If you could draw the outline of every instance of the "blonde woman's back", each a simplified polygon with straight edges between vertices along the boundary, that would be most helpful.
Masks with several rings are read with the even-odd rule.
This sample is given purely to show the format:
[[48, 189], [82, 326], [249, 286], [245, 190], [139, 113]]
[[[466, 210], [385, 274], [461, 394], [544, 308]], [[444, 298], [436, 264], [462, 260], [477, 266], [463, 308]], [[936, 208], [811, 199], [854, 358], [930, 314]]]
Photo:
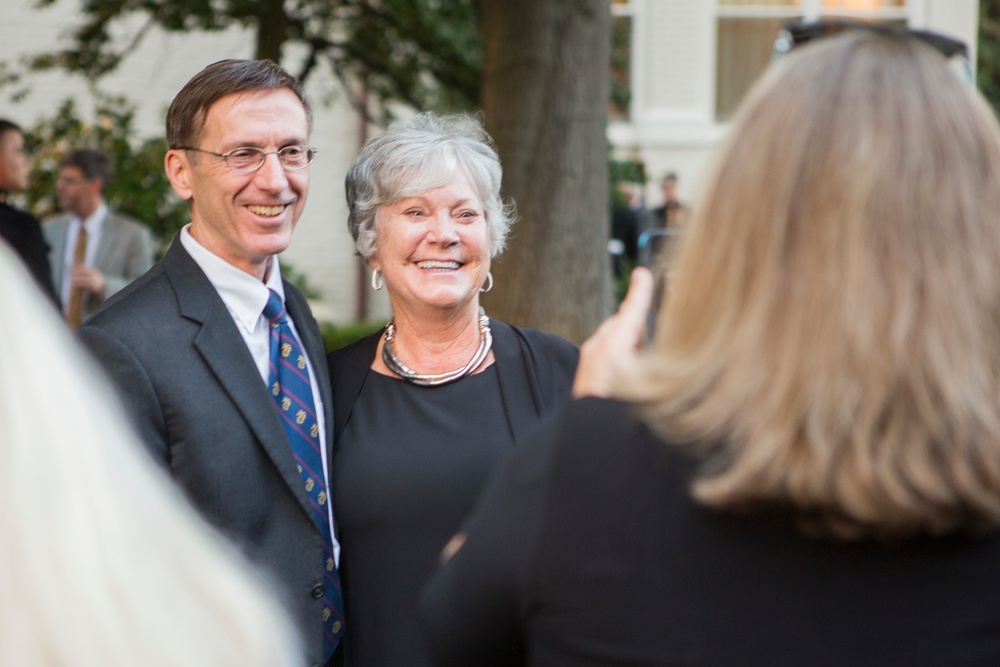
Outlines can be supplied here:
[[589, 398], [572, 405], [550, 432], [524, 443], [491, 485], [472, 518], [466, 543], [427, 587], [423, 600], [424, 626], [432, 652], [441, 667], [523, 664], [553, 666], [701, 665], [707, 667], [883, 667], [887, 665], [985, 667], [1000, 664], [1000, 610], [995, 593], [1000, 584], [1000, 536], [923, 538], [888, 544], [871, 541], [846, 542], [808, 537], [798, 529], [798, 516], [786, 508], [744, 513], [715, 510], [696, 503], [688, 492], [698, 463], [652, 433], [624, 403]]

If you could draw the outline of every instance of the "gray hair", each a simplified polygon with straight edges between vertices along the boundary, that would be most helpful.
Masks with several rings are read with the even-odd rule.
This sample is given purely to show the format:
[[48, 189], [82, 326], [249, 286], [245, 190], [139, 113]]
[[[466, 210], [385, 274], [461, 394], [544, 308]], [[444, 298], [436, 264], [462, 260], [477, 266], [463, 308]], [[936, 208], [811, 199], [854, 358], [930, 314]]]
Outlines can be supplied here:
[[462, 168], [468, 176], [477, 195], [483, 203], [491, 257], [496, 257], [502, 252], [510, 226], [514, 218], [513, 203], [504, 203], [501, 197], [502, 168], [490, 136], [476, 120], [464, 115], [440, 115], [432, 113], [422, 113], [405, 122], [393, 123], [384, 134], [367, 141], [350, 167], [345, 180], [346, 196], [349, 209], [348, 226], [360, 255], [368, 260], [375, 252], [379, 208], [409, 196], [417, 196], [448, 183], [458, 168]]

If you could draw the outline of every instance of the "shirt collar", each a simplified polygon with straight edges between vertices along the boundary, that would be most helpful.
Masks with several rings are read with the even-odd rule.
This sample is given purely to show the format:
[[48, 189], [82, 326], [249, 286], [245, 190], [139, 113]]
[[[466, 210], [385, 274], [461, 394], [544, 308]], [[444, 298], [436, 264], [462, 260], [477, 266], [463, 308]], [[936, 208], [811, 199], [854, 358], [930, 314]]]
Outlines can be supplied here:
[[204, 272], [236, 320], [248, 331], [253, 331], [256, 327], [272, 290], [276, 292], [284, 304], [284, 292], [278, 257], [272, 256], [268, 274], [264, 282], [230, 264], [207, 249], [191, 235], [189, 223], [181, 231], [180, 239], [183, 246]]
[[85, 219], [75, 218], [79, 224], [86, 228], [88, 233], [92, 235], [100, 228], [107, 216], [109, 210], [107, 204], [102, 201], [94, 212]]

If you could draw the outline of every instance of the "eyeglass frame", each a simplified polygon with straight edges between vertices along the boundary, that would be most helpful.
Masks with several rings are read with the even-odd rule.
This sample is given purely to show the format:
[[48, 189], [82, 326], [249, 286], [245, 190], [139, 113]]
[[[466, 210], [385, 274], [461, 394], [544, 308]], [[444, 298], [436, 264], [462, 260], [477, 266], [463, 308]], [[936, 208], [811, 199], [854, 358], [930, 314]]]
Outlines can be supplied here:
[[[243, 146], [235, 148], [225, 153], [219, 153], [209, 150], [186, 146], [180, 146], [175, 149], [205, 153], [221, 158], [229, 169], [238, 173], [254, 173], [260, 170], [264, 163], [267, 155], [273, 154], [277, 156], [279, 163], [285, 171], [299, 171], [311, 165], [316, 155], [319, 151], [315, 148], [307, 145], [295, 144], [273, 151], [265, 151], [257, 147], [249, 146]], [[254, 167], [247, 169], [239, 169], [232, 166], [229, 161], [229, 157], [234, 153], [243, 150], [253, 151], [259, 153], [259, 160]], [[304, 149], [308, 160], [303, 166], [289, 166], [282, 159], [282, 153], [293, 148]]]
[[910, 28], [893, 24], [844, 19], [822, 19], [808, 22], [788, 22], [779, 29], [772, 52], [772, 62], [779, 59], [795, 49], [805, 44], [852, 30], [865, 30], [882, 34], [909, 36], [931, 47], [949, 61], [957, 56], [961, 65], [961, 76], [968, 84], [973, 85], [973, 74], [966, 43], [955, 38], [935, 32]]

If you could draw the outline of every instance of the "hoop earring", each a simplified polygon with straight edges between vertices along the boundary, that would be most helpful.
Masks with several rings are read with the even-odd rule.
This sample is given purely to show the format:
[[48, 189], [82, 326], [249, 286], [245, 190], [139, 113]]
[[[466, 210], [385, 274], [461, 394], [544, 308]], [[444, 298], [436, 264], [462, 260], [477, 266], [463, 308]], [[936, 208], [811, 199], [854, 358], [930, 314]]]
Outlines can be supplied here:
[[373, 290], [378, 291], [383, 287], [384, 281], [380, 270], [376, 268], [372, 270], [371, 279], [371, 286]]
[[493, 277], [491, 272], [488, 272], [487, 275], [488, 284], [486, 288], [481, 287], [479, 291], [482, 293], [487, 293], [491, 291], [493, 287], [494, 281]]

